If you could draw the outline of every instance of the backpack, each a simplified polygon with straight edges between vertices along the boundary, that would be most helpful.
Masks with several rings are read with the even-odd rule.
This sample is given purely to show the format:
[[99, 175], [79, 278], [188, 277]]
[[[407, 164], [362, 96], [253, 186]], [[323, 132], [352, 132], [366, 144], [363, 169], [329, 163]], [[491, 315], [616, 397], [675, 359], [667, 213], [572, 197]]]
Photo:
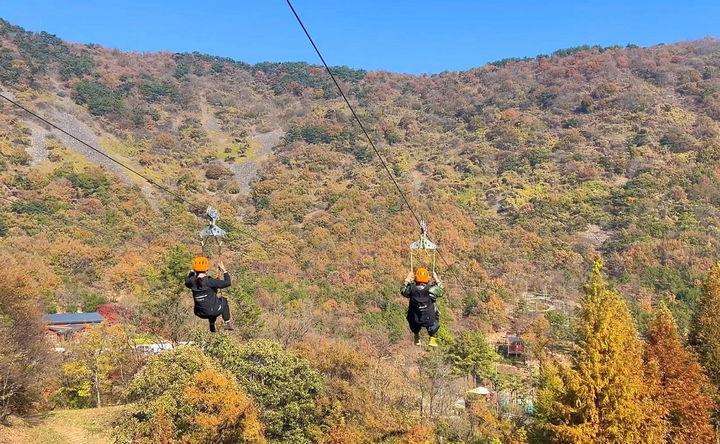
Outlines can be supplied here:
[[426, 284], [423, 288], [419, 288], [414, 282], [410, 286], [410, 298], [409, 311], [413, 314], [416, 320], [421, 325], [426, 326], [430, 326], [436, 321], [436, 310], [434, 300], [430, 291], [431, 286]]

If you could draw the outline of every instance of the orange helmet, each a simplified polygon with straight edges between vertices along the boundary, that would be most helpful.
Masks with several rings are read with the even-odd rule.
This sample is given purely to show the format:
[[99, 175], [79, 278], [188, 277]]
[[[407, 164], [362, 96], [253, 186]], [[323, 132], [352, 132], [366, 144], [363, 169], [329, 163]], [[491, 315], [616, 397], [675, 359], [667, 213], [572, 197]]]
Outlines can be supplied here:
[[198, 256], [200, 257], [195, 257], [193, 260], [193, 270], [197, 272], [206, 272], [209, 268], [209, 264], [208, 259], [202, 256]]
[[415, 281], [419, 283], [426, 283], [430, 282], [430, 275], [429, 271], [425, 268], [418, 268], [415, 274]]

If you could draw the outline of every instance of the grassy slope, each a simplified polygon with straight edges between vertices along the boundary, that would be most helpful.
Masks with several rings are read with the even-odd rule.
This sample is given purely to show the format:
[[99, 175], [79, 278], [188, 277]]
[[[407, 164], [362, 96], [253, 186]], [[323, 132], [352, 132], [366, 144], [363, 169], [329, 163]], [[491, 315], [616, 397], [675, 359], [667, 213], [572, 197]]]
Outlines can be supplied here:
[[11, 427], [0, 426], [0, 444], [42, 444], [46, 443], [65, 444], [73, 444], [86, 443], [103, 444], [112, 442], [109, 433], [113, 421], [122, 410], [124, 406], [114, 406], [102, 408], [79, 410], [56, 410], [46, 414], [33, 416], [27, 418], [14, 420]]

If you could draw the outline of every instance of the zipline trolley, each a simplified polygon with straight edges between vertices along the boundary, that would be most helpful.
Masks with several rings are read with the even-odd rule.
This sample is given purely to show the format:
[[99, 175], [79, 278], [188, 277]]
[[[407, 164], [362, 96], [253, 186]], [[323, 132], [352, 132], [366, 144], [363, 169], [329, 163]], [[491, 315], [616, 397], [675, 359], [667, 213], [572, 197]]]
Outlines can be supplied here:
[[202, 254], [205, 257], [206, 244], [211, 237], [214, 241], [218, 248], [218, 255], [220, 258], [222, 254], [223, 238], [227, 235], [224, 230], [217, 226], [217, 222], [220, 218], [219, 211], [209, 205], [205, 213], [210, 221], [209, 225], [200, 231]]
[[410, 265], [411, 271], [414, 271], [414, 266], [415, 258], [419, 253], [419, 251], [423, 251], [431, 256], [432, 272], [435, 273], [436, 257], [437, 245], [428, 239], [427, 234], [427, 223], [423, 220], [420, 224], [421, 227], [420, 238], [410, 245]]

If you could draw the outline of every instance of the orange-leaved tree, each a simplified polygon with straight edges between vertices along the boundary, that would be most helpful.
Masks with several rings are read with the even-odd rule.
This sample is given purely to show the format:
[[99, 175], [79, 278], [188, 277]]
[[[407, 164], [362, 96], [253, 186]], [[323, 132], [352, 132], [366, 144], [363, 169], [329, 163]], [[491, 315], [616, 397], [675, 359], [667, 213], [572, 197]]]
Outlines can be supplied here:
[[655, 365], [658, 373], [660, 386], [656, 396], [658, 402], [664, 407], [668, 430], [668, 441], [676, 444], [705, 443], [714, 442], [714, 434], [711, 419], [713, 408], [713, 400], [707, 393], [710, 388], [710, 383], [695, 358], [684, 346], [671, 313], [666, 306], [662, 306], [650, 325], [646, 354], [647, 360]]
[[185, 407], [190, 409], [192, 413], [186, 415], [184, 419], [190, 426], [191, 432], [183, 438], [185, 443], [203, 443], [210, 442], [233, 443], [237, 442], [261, 444], [266, 442], [263, 433], [264, 429], [258, 418], [258, 412], [251, 400], [240, 388], [234, 378], [211, 367], [195, 374], [191, 382], [184, 390]]

